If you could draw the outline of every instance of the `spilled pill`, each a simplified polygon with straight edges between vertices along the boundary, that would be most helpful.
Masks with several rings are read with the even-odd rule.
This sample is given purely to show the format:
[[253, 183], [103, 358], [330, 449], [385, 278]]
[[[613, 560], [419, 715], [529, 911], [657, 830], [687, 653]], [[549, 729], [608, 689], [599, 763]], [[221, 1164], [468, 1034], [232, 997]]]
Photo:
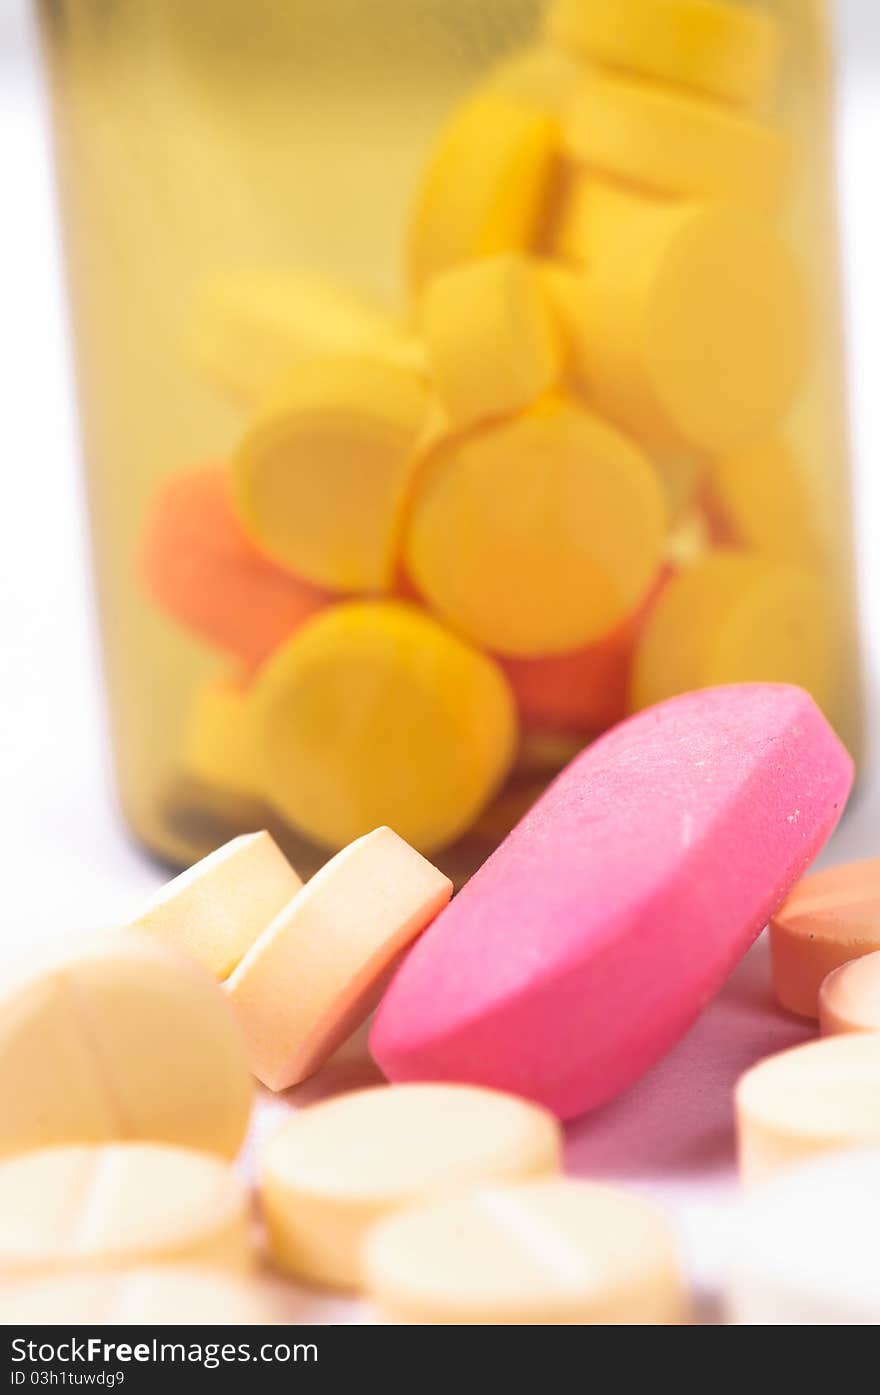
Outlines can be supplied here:
[[152, 936], [132, 930], [120, 930], [62, 942], [8, 969], [0, 991], [0, 1157], [56, 1143], [152, 1139], [233, 1156], [244, 1138], [253, 1098], [242, 1037], [222, 993], [199, 964]]
[[880, 1032], [880, 952], [876, 952], [843, 965], [832, 971], [823, 983], [819, 996], [819, 1021], [823, 1035], [863, 1031]]
[[228, 1165], [199, 1151], [154, 1144], [119, 1143], [100, 1146], [57, 1147], [33, 1152], [0, 1163], [0, 1276], [36, 1276], [78, 1271], [168, 1263], [248, 1270], [252, 1262], [245, 1189]]
[[541, 1109], [511, 1096], [461, 1085], [428, 1084], [376, 1088], [344, 1095], [300, 1111], [269, 1141], [261, 1161], [261, 1188], [274, 1263], [290, 1275], [331, 1287], [358, 1288], [362, 1282], [362, 1245], [371, 1225], [402, 1207], [455, 1192], [478, 1182], [524, 1178], [557, 1171], [560, 1162], [561, 1134], [556, 1121]]
[[419, 935], [452, 896], [452, 882], [388, 828], [380, 828], [358, 839], [327, 862], [278, 914], [253, 943], [224, 986], [244, 1034], [251, 1068], [262, 1083], [274, 1090], [285, 1089], [315, 1072], [376, 1006], [383, 977], [398, 955]]
[[688, 1028], [823, 845], [839, 819], [852, 781], [852, 761], [811, 699], [800, 689], [772, 685], [743, 685], [684, 695], [623, 722], [575, 759], [426, 932], [399, 969], [380, 1007], [369, 1039], [375, 1059], [391, 1080], [461, 1080], [514, 1091], [570, 1118], [611, 1098], [646, 1071]]
[[406, 1210], [376, 1226], [365, 1244], [366, 1285], [382, 1319], [398, 1323], [435, 1324], [677, 1324], [686, 1321], [686, 1304], [674, 1240], [662, 1217], [643, 1201], [610, 1188], [564, 1179], [549, 1179], [512, 1185], [480, 1187], [456, 1199]]
[[269, 834], [263, 831], [235, 838], [160, 888], [132, 924], [133, 929], [150, 934], [193, 956], [218, 978], [226, 978], [277, 914], [302, 886], [301, 880]]
[[774, 988], [779, 1003], [790, 1011], [815, 1019], [819, 1014], [819, 994], [824, 980], [831, 971], [858, 957], [880, 951], [880, 859], [869, 859], [824, 869], [803, 879], [770, 920], [770, 941]]
[[774, 1055], [755, 1066], [740, 1079], [735, 1092], [740, 1173], [744, 1184], [751, 1186], [815, 1155], [860, 1146], [880, 1146], [880, 1033], [854, 1033], [827, 1037]]

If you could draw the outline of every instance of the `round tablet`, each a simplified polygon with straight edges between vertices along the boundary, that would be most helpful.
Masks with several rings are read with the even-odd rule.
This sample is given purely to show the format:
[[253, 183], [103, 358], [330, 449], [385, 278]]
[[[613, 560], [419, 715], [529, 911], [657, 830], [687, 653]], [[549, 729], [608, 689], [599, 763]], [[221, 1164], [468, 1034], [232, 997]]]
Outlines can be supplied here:
[[790, 162], [790, 145], [783, 131], [720, 105], [669, 87], [630, 79], [595, 69], [585, 72], [569, 113], [564, 139], [571, 156], [588, 168], [663, 194], [706, 200], [719, 199], [772, 211], [778, 209], [784, 195]]
[[773, 16], [760, 7], [707, 0], [585, 0], [553, 0], [547, 20], [548, 33], [555, 41], [600, 64], [674, 86], [691, 87], [708, 96], [744, 105], [759, 103], [769, 95], [777, 71], [780, 41], [779, 27]]
[[880, 951], [850, 962], [834, 970], [824, 981], [819, 996], [819, 1021], [823, 1035], [858, 1031], [880, 1032]]
[[512, 1096], [465, 1086], [428, 1084], [415, 1086], [381, 1087], [348, 1094], [310, 1107], [294, 1116], [269, 1142], [261, 1162], [261, 1187], [273, 1258], [278, 1267], [299, 1278], [333, 1287], [356, 1288], [362, 1282], [361, 1255], [364, 1238], [371, 1224], [401, 1207], [484, 1181], [526, 1178], [559, 1170], [562, 1138], [557, 1123], [545, 1111]]
[[553, 116], [522, 103], [498, 90], [480, 93], [456, 109], [441, 132], [424, 173], [411, 218], [408, 255], [411, 285], [416, 289], [440, 271], [459, 263], [500, 252], [531, 250], [537, 238], [547, 198], [550, 193], [559, 150], [559, 127]]
[[316, 585], [335, 591], [386, 590], [393, 583], [397, 529], [415, 452], [426, 423], [429, 401], [424, 379], [416, 369], [365, 357], [316, 360], [302, 366], [276, 393], [239, 443], [232, 460], [233, 495], [241, 523], [257, 545], [279, 564]]
[[430, 280], [421, 303], [420, 318], [437, 389], [452, 427], [463, 427], [488, 418], [513, 413], [529, 405], [558, 381], [562, 370], [562, 337], [536, 263], [521, 255], [509, 253], [456, 266]]
[[809, 338], [806, 296], [802, 274], [792, 251], [771, 222], [762, 215], [730, 205], [661, 205], [620, 192], [594, 199], [593, 259], [582, 283], [577, 369], [599, 410], [658, 452], [693, 449], [716, 453], [734, 451], [773, 431], [792, 403], [803, 378]]
[[563, 1179], [551, 1179], [505, 1186], [480, 1187], [458, 1198], [405, 1211], [380, 1224], [371, 1232], [364, 1250], [368, 1292], [385, 1320], [401, 1323], [444, 1324], [528, 1324], [667, 1325], [685, 1322], [687, 1311], [675, 1242], [662, 1216], [641, 1200], [605, 1187]]
[[120, 930], [58, 944], [9, 971], [0, 991], [0, 1156], [56, 1143], [146, 1139], [186, 1145], [232, 1157], [244, 1138], [252, 1101], [252, 1085], [241, 1034], [223, 994], [200, 965], [143, 932]]
[[215, 977], [225, 978], [272, 920], [301, 888], [301, 880], [267, 831], [241, 835], [213, 852], [159, 889], [130, 928], [150, 934], [199, 960]]
[[852, 761], [806, 692], [782, 685], [739, 685], [686, 694], [618, 725], [573, 760], [409, 952], [382, 1000], [369, 1040], [374, 1059], [393, 1080], [458, 1080], [505, 1089], [538, 1101], [567, 1119], [607, 1101], [646, 1071], [691, 1025], [826, 841], [842, 813], [852, 779]]
[[880, 1177], [880, 1152], [864, 1149], [814, 1160], [761, 1187], [737, 1211], [731, 1236], [725, 1306], [728, 1321], [741, 1325], [877, 1325], [880, 1321], [880, 1272], [876, 1260], [880, 1247], [880, 1208], [876, 1205]]
[[246, 1190], [226, 1163], [194, 1150], [154, 1144], [117, 1143], [103, 1146], [77, 1146], [43, 1149], [0, 1163], [0, 1273], [9, 1276], [47, 1275], [68, 1271], [169, 1263], [245, 1269], [252, 1263]]
[[774, 560], [809, 566], [822, 562], [820, 522], [803, 465], [794, 450], [781, 438], [775, 436], [736, 452], [715, 458], [710, 465], [707, 478], [706, 499], [714, 535], [719, 542], [741, 546], [751, 553]]
[[823, 1038], [772, 1056], [756, 1065], [741, 1078], [736, 1089], [737, 1130], [741, 1177], [750, 1186], [815, 1154], [865, 1145], [880, 1146], [880, 1033], [854, 1033]]
[[719, 684], [759, 681], [785, 682], [805, 688], [830, 715], [836, 710], [839, 675], [833, 625], [826, 585], [810, 571], [732, 551], [717, 550], [669, 581], [645, 623], [638, 640], [631, 684], [631, 706], [645, 708], [676, 693]]
[[260, 762], [253, 734], [247, 677], [232, 675], [214, 679], [198, 687], [192, 699], [186, 720], [180, 760], [183, 772], [197, 781], [232, 795], [259, 802], [263, 795]]
[[465, 831], [494, 794], [513, 760], [517, 721], [510, 690], [498, 666], [415, 607], [397, 602], [364, 602], [336, 606], [297, 635], [259, 674], [254, 691], [255, 719], [263, 756], [267, 794], [284, 818], [322, 845], [337, 848], [385, 823], [422, 851], [443, 847]]
[[317, 1071], [376, 1006], [384, 977], [398, 955], [420, 934], [452, 896], [452, 882], [389, 828], [379, 828], [355, 841], [325, 864], [258, 938], [224, 985], [245, 1035], [251, 1069], [261, 1082], [273, 1090], [285, 1089]]
[[275, 1305], [259, 1285], [219, 1269], [159, 1266], [0, 1282], [0, 1309], [7, 1325], [148, 1326], [184, 1325], [233, 1326], [274, 1324], [281, 1320]]
[[859, 957], [880, 951], [880, 858], [830, 867], [803, 879], [770, 921], [770, 942], [775, 994], [781, 1006], [805, 1017], [817, 1018], [820, 989], [827, 976], [835, 969]]
[[206, 466], [173, 477], [162, 485], [150, 508], [140, 552], [139, 566], [148, 594], [169, 616], [215, 647], [251, 665], [258, 664], [309, 617], [319, 612], [327, 602], [326, 593], [280, 569], [257, 549], [243, 530], [233, 510], [229, 477], [225, 467]]
[[438, 446], [425, 469], [412, 504], [405, 539], [405, 566], [424, 596], [441, 616], [473, 641], [506, 656], [535, 657], [583, 648], [611, 634], [639, 604], [659, 570], [667, 515], [662, 489], [649, 460], [625, 437], [584, 408], [554, 396], [514, 419]]

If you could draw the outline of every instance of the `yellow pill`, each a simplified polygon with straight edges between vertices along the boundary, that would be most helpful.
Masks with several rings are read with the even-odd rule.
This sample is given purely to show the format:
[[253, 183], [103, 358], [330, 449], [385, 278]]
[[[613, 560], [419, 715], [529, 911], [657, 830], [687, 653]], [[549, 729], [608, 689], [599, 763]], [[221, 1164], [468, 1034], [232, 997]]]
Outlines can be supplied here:
[[875, 952], [845, 964], [833, 971], [824, 981], [819, 996], [819, 1018], [822, 1035], [850, 1032], [880, 1032], [880, 953]]
[[781, 130], [724, 107], [668, 87], [594, 71], [585, 73], [570, 112], [565, 133], [566, 147], [575, 160], [593, 170], [663, 194], [700, 199], [727, 199], [765, 210], [777, 210], [783, 200], [790, 161], [790, 144]]
[[510, 253], [462, 264], [432, 278], [422, 298], [420, 317], [436, 387], [452, 427], [463, 427], [489, 417], [511, 414], [531, 404], [560, 379], [562, 368], [562, 337], [536, 264], [520, 254]]
[[262, 799], [258, 760], [253, 733], [248, 691], [238, 680], [221, 677], [202, 685], [195, 694], [188, 713], [182, 746], [181, 763], [184, 773], [209, 786], [255, 801]]
[[508, 1094], [464, 1085], [406, 1084], [356, 1091], [298, 1112], [270, 1141], [261, 1160], [261, 1189], [274, 1264], [293, 1276], [332, 1287], [358, 1288], [362, 1280], [361, 1262], [363, 1243], [371, 1226], [404, 1206], [456, 1192], [480, 1182], [512, 1180], [556, 1172], [560, 1165], [562, 1137], [558, 1122], [544, 1109]]
[[130, 928], [147, 933], [197, 959], [215, 977], [225, 979], [279, 912], [303, 886], [301, 880], [268, 832], [263, 831], [234, 838], [158, 890]]
[[736, 1087], [736, 1108], [740, 1170], [743, 1182], [750, 1186], [817, 1154], [880, 1144], [880, 1033], [854, 1033], [824, 1038], [769, 1057], [746, 1073]]
[[484, 90], [492, 91], [530, 107], [558, 116], [563, 113], [577, 89], [581, 70], [577, 59], [554, 44], [538, 44], [528, 46], [498, 63], [489, 73]]
[[559, 141], [558, 125], [551, 116], [528, 107], [500, 92], [484, 92], [457, 108], [441, 134], [429, 162], [413, 211], [409, 239], [410, 283], [417, 289], [438, 272], [464, 261], [501, 252], [531, 250], [538, 235], [557, 161]]
[[513, 760], [518, 730], [512, 696], [497, 664], [442, 628], [437, 622], [414, 607], [396, 602], [354, 602], [332, 608], [304, 626], [260, 673], [254, 691], [268, 794], [282, 815], [305, 834], [327, 847], [339, 847], [385, 823], [416, 847], [426, 852], [452, 842], [468, 828], [498, 788]]
[[101, 1146], [59, 1147], [39, 1150], [0, 1164], [0, 1275], [24, 1277], [152, 1264], [204, 1265], [246, 1271], [252, 1264], [246, 1191], [230, 1167], [217, 1159], [190, 1149], [151, 1144], [118, 1143]]
[[280, 1314], [267, 1292], [260, 1285], [217, 1268], [159, 1266], [72, 1274], [56, 1277], [0, 1282], [0, 1307], [5, 1325], [150, 1326], [206, 1325], [215, 1326], [265, 1325], [281, 1322]]
[[645, 625], [637, 646], [631, 692], [631, 707], [641, 709], [681, 692], [721, 684], [757, 681], [788, 683], [806, 688], [826, 711], [834, 711], [839, 673], [826, 584], [806, 570], [720, 549], [680, 574], [665, 587]]
[[596, 62], [666, 83], [693, 88], [709, 96], [748, 106], [763, 101], [770, 93], [778, 68], [780, 33], [775, 19], [762, 8], [707, 0], [553, 0], [546, 25], [551, 39]]
[[753, 212], [724, 205], [669, 207], [623, 195], [596, 199], [595, 252], [583, 284], [578, 355], [579, 372], [599, 409], [660, 454], [686, 450], [728, 454], [769, 434], [792, 404], [803, 377], [807, 358], [808, 320], [804, 282], [792, 252], [768, 220]]
[[364, 1249], [368, 1291], [384, 1320], [410, 1324], [516, 1324], [670, 1325], [685, 1322], [687, 1308], [675, 1242], [662, 1216], [639, 1198], [604, 1187], [566, 1179], [549, 1179], [504, 1186], [483, 1186], [455, 1199], [405, 1210], [373, 1228]]
[[190, 353], [206, 380], [236, 401], [248, 405], [258, 404], [274, 381], [315, 357], [364, 353], [407, 364], [418, 364], [418, 347], [397, 317], [378, 303], [329, 278], [305, 271], [272, 267], [239, 269], [208, 283], [198, 297], [190, 333]]
[[405, 540], [406, 566], [420, 590], [442, 617], [474, 641], [504, 655], [538, 656], [582, 648], [610, 632], [636, 608], [658, 569], [667, 517], [661, 487], [647, 458], [623, 436], [591, 413], [562, 399], [551, 398], [524, 415], [439, 447], [425, 472], [412, 507]]
[[137, 1139], [158, 1140], [233, 1156], [245, 1135], [252, 1099], [252, 1086], [241, 1035], [220, 990], [198, 964], [147, 934], [121, 929], [57, 945], [10, 970], [0, 992], [0, 1156], [57, 1143]]
[[383, 362], [357, 358], [320, 360], [303, 367], [286, 386], [276, 388], [270, 403], [239, 444], [231, 463], [235, 502], [241, 521], [256, 543], [277, 562], [310, 582], [338, 591], [385, 590], [392, 586], [399, 521], [417, 445], [426, 424], [430, 399], [423, 378], [413, 370]]
[[452, 882], [389, 828], [380, 828], [356, 840], [324, 865], [260, 935], [224, 986], [245, 1037], [251, 1069], [264, 1086], [276, 1091], [288, 1088], [318, 1071], [378, 1004], [383, 981], [395, 959], [426, 928], [452, 896]]
[[822, 561], [822, 546], [815, 504], [802, 463], [792, 447], [780, 437], [775, 436], [739, 451], [713, 459], [708, 474], [708, 501], [713, 522], [721, 539], [770, 559], [809, 566]]

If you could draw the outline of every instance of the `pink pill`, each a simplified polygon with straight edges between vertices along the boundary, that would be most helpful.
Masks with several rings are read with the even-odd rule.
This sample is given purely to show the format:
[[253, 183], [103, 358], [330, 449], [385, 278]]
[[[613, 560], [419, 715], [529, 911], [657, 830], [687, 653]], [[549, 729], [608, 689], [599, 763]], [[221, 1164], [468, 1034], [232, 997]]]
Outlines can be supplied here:
[[755, 684], [705, 690], [668, 701], [624, 722], [575, 759], [416, 944], [394, 979], [382, 1004], [371, 1037], [372, 1054], [391, 1080], [457, 1080], [504, 1089], [536, 1100], [566, 1119], [603, 1103], [634, 1081], [676, 1042], [705, 1006], [823, 845], [841, 815], [852, 781], [852, 760], [808, 694], [791, 686]]

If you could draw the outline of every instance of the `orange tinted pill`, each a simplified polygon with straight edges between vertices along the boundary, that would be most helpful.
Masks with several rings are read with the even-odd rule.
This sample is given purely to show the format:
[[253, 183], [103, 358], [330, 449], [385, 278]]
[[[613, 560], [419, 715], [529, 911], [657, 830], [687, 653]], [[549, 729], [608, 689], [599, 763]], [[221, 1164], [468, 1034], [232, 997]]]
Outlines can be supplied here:
[[326, 603], [323, 592], [277, 567], [254, 547], [240, 526], [233, 511], [226, 471], [221, 466], [207, 465], [167, 480], [153, 503], [142, 544], [139, 569], [151, 596], [169, 615], [210, 644], [249, 663], [258, 664]]
[[818, 1017], [819, 992], [827, 975], [849, 961], [880, 950], [880, 859], [871, 859], [826, 869], [804, 879], [772, 919], [769, 927], [775, 992], [780, 1003], [790, 1011], [812, 1018]]

